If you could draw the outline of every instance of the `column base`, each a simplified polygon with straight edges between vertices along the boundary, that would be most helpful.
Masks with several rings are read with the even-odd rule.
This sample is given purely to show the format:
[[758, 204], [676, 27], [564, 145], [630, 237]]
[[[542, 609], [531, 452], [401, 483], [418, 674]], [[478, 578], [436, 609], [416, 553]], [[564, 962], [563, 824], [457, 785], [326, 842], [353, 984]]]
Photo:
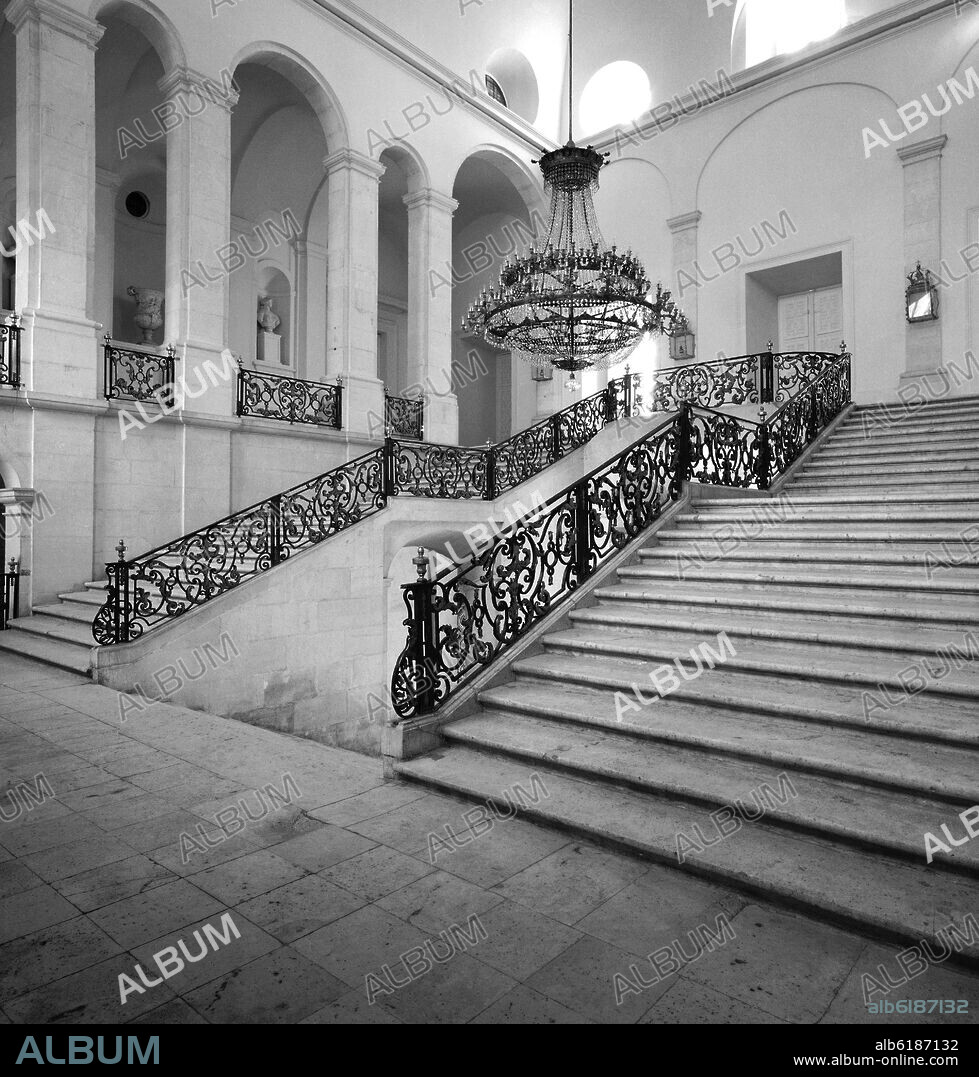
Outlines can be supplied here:
[[23, 327], [21, 384], [35, 392], [67, 397], [96, 398], [100, 393], [100, 374], [102, 363], [102, 325], [89, 319], [48, 309], [26, 309], [20, 314]]

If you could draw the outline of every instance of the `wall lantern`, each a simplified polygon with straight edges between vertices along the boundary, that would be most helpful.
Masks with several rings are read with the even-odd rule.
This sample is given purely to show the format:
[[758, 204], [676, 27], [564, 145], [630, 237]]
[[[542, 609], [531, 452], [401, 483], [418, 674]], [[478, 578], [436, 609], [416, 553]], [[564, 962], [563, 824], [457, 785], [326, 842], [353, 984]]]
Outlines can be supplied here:
[[937, 320], [939, 316], [939, 297], [937, 285], [930, 270], [923, 270], [919, 260], [914, 272], [907, 277], [909, 282], [906, 293], [906, 306], [907, 322], [913, 323]]
[[532, 377], [534, 382], [548, 382], [553, 380], [553, 368], [547, 360], [542, 358], [533, 362], [532, 367]]
[[670, 355], [673, 360], [681, 361], [695, 358], [695, 336], [690, 327], [685, 316], [680, 314], [676, 323], [674, 331], [670, 335]]

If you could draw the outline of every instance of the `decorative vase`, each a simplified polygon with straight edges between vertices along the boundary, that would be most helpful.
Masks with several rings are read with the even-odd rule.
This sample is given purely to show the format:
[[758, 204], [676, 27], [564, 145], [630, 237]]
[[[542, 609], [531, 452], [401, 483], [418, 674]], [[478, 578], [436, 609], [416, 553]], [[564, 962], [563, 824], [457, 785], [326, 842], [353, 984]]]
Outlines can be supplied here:
[[281, 323], [281, 319], [275, 314], [271, 307], [272, 301], [272, 296], [260, 296], [259, 301], [258, 324], [265, 333], [274, 333], [277, 328]]
[[142, 331], [143, 337], [141, 344], [153, 344], [153, 333], [163, 326], [162, 308], [165, 296], [162, 291], [131, 286], [127, 290], [127, 294], [136, 300], [137, 310], [133, 319], [135, 324]]

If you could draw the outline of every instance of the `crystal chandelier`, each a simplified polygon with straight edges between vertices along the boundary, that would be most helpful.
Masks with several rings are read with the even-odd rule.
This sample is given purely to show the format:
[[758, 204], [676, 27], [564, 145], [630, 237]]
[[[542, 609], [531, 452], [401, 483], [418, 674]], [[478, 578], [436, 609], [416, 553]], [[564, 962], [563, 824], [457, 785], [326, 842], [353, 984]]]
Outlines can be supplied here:
[[469, 310], [463, 328], [499, 348], [514, 352], [537, 364], [548, 363], [572, 375], [567, 387], [574, 389], [576, 372], [613, 366], [625, 359], [649, 331], [670, 335], [681, 314], [666, 291], [658, 284], [654, 301], [650, 296], [651, 284], [640, 261], [629, 250], [625, 255], [605, 245], [597, 220], [593, 198], [606, 157], [591, 148], [578, 147], [571, 138], [573, 27], [569, 37], [569, 142], [542, 157], [539, 163], [551, 205], [547, 239], [520, 257], [507, 259], [497, 287], [482, 291]]

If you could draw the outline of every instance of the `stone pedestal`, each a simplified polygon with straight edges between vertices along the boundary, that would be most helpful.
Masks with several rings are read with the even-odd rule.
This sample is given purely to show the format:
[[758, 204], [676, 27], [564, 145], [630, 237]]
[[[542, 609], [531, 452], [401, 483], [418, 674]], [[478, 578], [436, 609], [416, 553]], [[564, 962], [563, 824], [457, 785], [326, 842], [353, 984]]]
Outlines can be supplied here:
[[277, 367], [281, 366], [281, 338], [273, 332], [259, 331], [257, 343], [257, 359], [261, 362]]

